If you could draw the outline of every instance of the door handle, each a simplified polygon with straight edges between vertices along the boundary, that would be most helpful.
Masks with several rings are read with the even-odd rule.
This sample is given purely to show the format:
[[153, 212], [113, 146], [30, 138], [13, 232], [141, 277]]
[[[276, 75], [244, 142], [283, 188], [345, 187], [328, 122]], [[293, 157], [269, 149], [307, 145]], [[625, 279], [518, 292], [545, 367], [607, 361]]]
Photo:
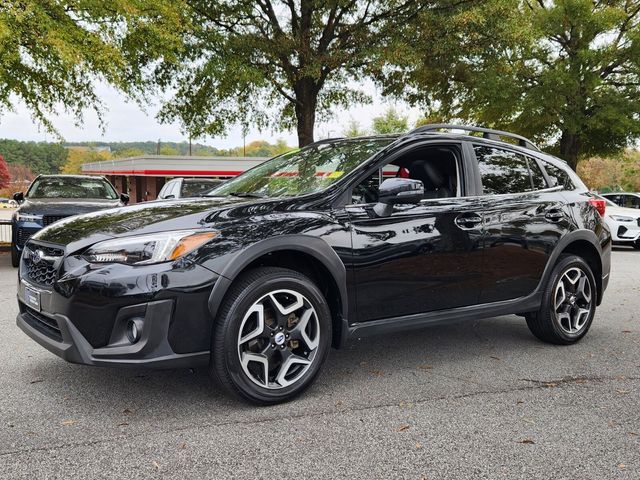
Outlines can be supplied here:
[[456, 225], [460, 228], [464, 230], [468, 230], [472, 229], [481, 224], [483, 220], [481, 216], [477, 214], [473, 213], [467, 214], [462, 214], [456, 217], [454, 221]]
[[545, 214], [545, 218], [550, 221], [555, 222], [559, 221], [560, 220], [564, 217], [564, 214], [561, 209], [556, 208], [552, 208], [548, 210], [547, 210]]

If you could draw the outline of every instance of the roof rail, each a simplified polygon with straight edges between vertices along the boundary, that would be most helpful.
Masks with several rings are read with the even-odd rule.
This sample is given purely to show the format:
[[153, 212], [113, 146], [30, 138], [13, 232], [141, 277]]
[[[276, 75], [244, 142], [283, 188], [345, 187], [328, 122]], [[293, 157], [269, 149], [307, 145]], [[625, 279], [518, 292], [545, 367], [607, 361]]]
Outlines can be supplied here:
[[483, 134], [483, 138], [500, 141], [500, 137], [506, 137], [514, 139], [518, 141], [518, 145], [531, 150], [540, 151], [540, 149], [531, 141], [525, 137], [504, 131], [480, 127], [449, 124], [431, 124], [418, 127], [408, 133], [411, 134], [434, 131], [445, 129], [452, 130], [454, 129], [472, 132], [479, 132]]

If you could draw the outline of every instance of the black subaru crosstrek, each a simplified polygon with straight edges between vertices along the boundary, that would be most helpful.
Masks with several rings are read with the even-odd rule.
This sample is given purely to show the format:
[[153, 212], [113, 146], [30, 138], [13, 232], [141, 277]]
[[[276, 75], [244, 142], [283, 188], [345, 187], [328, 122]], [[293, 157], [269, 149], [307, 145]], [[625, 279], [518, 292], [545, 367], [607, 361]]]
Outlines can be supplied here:
[[30, 238], [19, 269], [19, 327], [38, 343], [68, 361], [90, 365], [176, 367], [206, 366], [228, 391], [260, 405], [286, 401], [309, 387], [320, 371], [331, 346], [339, 347], [351, 339], [456, 320], [469, 320], [507, 314], [523, 315], [532, 333], [544, 342], [572, 344], [586, 335], [609, 280], [611, 236], [602, 218], [603, 201], [593, 198], [575, 173], [562, 161], [541, 152], [525, 138], [503, 132], [464, 126], [471, 134], [443, 132], [457, 127], [431, 124], [404, 135], [325, 140], [271, 159], [213, 190], [207, 198], [155, 202], [88, 214], [57, 222]]

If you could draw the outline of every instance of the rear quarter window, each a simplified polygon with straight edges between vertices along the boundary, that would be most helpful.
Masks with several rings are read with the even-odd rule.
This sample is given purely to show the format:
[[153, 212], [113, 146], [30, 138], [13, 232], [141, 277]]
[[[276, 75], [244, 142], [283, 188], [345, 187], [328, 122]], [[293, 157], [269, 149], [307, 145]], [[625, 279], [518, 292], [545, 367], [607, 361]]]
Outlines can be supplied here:
[[551, 187], [560, 186], [564, 187], [567, 190], [573, 190], [577, 188], [566, 171], [547, 162], [543, 162], [545, 170], [550, 179], [551, 183]]

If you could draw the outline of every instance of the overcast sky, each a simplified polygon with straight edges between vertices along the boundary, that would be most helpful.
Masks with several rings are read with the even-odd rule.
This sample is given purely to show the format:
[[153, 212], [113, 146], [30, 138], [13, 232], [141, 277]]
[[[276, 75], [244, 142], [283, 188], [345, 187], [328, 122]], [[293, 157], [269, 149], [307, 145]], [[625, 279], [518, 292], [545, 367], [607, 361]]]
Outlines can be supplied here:
[[[154, 104], [143, 110], [134, 102], [128, 101], [114, 89], [105, 85], [98, 85], [95, 90], [108, 109], [105, 115], [106, 124], [105, 131], [101, 130], [95, 114], [91, 111], [86, 112], [83, 126], [76, 127], [72, 116], [62, 113], [55, 117], [51, 117], [55, 126], [63, 136], [65, 141], [158, 141], [188, 141], [181, 133], [179, 124], [160, 124], [154, 117], [160, 106]], [[362, 128], [369, 129], [372, 118], [382, 113], [391, 105], [396, 106], [399, 111], [409, 115], [410, 127], [419, 116], [419, 111], [400, 104], [391, 104], [381, 99], [372, 84], [364, 84], [361, 88], [374, 97], [374, 101], [371, 105], [355, 106], [347, 111], [336, 112], [333, 121], [316, 125], [316, 139], [332, 136], [340, 136], [351, 118], [357, 120]], [[0, 118], [0, 138], [40, 141], [56, 141], [54, 137], [32, 120], [27, 109], [22, 105], [17, 104], [14, 112], [4, 112]], [[242, 145], [241, 128], [232, 128], [225, 137], [210, 137], [193, 141], [221, 148], [228, 148]], [[252, 130], [247, 137], [247, 143], [253, 140], [264, 139], [272, 141], [281, 138], [285, 139], [289, 145], [297, 146], [297, 138], [294, 131], [288, 132], [277, 132]]]

